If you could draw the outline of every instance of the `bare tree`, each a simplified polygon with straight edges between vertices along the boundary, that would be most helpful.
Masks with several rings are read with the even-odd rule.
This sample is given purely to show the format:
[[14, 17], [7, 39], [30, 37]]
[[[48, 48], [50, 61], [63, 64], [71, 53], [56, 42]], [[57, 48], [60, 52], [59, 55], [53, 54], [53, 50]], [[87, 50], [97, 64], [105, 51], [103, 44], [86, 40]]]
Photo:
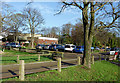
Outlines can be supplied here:
[[21, 27], [24, 26], [23, 21], [23, 15], [21, 13], [17, 13], [15, 14], [14, 14], [10, 16], [9, 17], [8, 19], [9, 23], [7, 23], [7, 26], [9, 26], [8, 29], [9, 27], [10, 31], [14, 33], [14, 41], [17, 42], [18, 41], [18, 37], [20, 32]]
[[[58, 13], [58, 14], [60, 13], [66, 8], [70, 6], [74, 6], [80, 9], [81, 11], [82, 9], [82, 16], [84, 31], [84, 53], [82, 61], [82, 64], [84, 64], [89, 68], [91, 68], [91, 47], [94, 34], [95, 20], [97, 18], [95, 18], [97, 14], [100, 15], [99, 12], [100, 13], [99, 11], [102, 11], [102, 9], [105, 9], [103, 10], [108, 9], [107, 7], [103, 7], [107, 5], [110, 7], [108, 8], [112, 10], [114, 11], [111, 11], [110, 10], [106, 10], [105, 15], [110, 16], [108, 15], [112, 15], [112, 19], [110, 20], [113, 20], [109, 22], [108, 20], [104, 20], [98, 21], [101, 23], [98, 23], [102, 25], [98, 26], [98, 28], [107, 28], [112, 27], [112, 26], [116, 21], [120, 15], [117, 14], [120, 12], [120, 11], [116, 10], [118, 11], [115, 11], [114, 10], [117, 7], [118, 9], [118, 6], [115, 7], [115, 6], [112, 5], [115, 3], [101, 2], [89, 2], [86, 0], [85, 2], [81, 2], [79, 1], [73, 0], [73, 2], [66, 2], [65, 0], [61, 2], [63, 3], [63, 5], [61, 9]], [[111, 12], [109, 14], [108, 11], [109, 11]], [[86, 60], [86, 63], [83, 62]], [[99, 13], [97, 13], [98, 11]]]
[[8, 34], [9, 35], [10, 28], [7, 27], [9, 26], [7, 26], [9, 22], [8, 20], [13, 13], [15, 11], [11, 9], [12, 6], [3, 2], [2, 1], [1, 6], [0, 19], [0, 26], [1, 32], [5, 32], [3, 33], [7, 35], [3, 35], [5, 38]]
[[34, 45], [34, 35], [37, 30], [40, 29], [41, 24], [45, 21], [44, 20], [40, 12], [41, 11], [39, 11], [36, 9], [29, 7], [28, 7], [23, 10], [23, 14], [25, 17], [24, 16], [25, 21], [25, 25], [26, 23], [29, 30], [30, 30], [31, 36], [31, 46], [33, 49]]

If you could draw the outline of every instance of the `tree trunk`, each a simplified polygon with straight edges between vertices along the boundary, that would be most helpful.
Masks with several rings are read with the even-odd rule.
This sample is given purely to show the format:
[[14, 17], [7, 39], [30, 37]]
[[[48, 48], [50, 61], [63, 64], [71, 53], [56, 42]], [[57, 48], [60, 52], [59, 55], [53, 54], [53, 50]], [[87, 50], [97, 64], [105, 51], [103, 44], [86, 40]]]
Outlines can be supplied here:
[[31, 34], [31, 47], [34, 48], [34, 34]]
[[[93, 37], [94, 27], [94, 7], [92, 1], [91, 4], [91, 17], [90, 22], [90, 26], [89, 28], [88, 21], [87, 8], [84, 8], [83, 13], [83, 18], [84, 32], [84, 52], [82, 64], [84, 64], [89, 68], [91, 68], [91, 49]], [[86, 60], [86, 63], [84, 63], [84, 60]], [[84, 5], [86, 5], [85, 3]]]
[[86, 61], [85, 65], [88, 64], [88, 59], [87, 61], [88, 57], [88, 25], [89, 27], [88, 20], [88, 14], [87, 16], [88, 12], [88, 9], [87, 11], [88, 6], [85, 6], [87, 3], [85, 1], [84, 4], [85, 7], [84, 8], [82, 12], [83, 17], [83, 21], [84, 31], [84, 52], [82, 62], [83, 66], [86, 59]]

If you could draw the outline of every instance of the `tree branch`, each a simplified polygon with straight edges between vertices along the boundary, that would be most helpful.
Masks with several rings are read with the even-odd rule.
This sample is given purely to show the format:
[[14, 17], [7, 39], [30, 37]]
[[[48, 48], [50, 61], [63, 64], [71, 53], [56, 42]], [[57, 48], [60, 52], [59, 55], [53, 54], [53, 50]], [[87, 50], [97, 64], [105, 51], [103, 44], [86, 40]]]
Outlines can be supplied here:
[[104, 5], [108, 3], [106, 1], [105, 3], [101, 5], [98, 9], [94, 10], [95, 13], [97, 11], [104, 6]]

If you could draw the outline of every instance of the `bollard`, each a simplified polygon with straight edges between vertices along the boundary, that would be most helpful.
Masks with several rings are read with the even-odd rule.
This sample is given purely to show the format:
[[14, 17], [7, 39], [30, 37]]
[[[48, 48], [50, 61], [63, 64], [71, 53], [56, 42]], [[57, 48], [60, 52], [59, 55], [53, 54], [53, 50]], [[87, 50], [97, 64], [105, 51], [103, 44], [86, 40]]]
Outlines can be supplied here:
[[99, 55], [99, 59], [101, 62], [101, 55]]
[[17, 57], [17, 63], [19, 63], [19, 54]]
[[84, 66], [86, 66], [86, 59], [84, 59]]
[[80, 55], [79, 57], [78, 55], [77, 60], [78, 65], [80, 65]]
[[92, 64], [94, 64], [94, 54], [92, 57]]
[[104, 55], [104, 59], [106, 62], [107, 55]]
[[58, 68], [58, 72], [61, 72], [61, 58], [56, 59], [58, 60], [58, 66], [57, 64]]
[[38, 61], [40, 61], [40, 55], [38, 55]]
[[24, 60], [20, 60], [19, 73], [19, 79], [22, 81], [24, 81]]

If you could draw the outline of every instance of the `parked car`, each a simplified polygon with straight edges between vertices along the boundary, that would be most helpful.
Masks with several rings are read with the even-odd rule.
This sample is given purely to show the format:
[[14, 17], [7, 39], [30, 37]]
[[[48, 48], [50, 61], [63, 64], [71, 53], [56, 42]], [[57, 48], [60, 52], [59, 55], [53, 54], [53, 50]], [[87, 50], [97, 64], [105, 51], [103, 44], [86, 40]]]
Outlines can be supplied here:
[[76, 46], [72, 44], [69, 44], [65, 45], [65, 51], [68, 51], [73, 52], [76, 47]]
[[98, 47], [96, 47], [95, 50], [100, 50], [100, 48]]
[[53, 44], [48, 48], [51, 50], [55, 50], [53, 51], [60, 50], [64, 50], [64, 47], [61, 45], [57, 44]]
[[43, 50], [43, 49], [45, 45], [43, 44], [37, 44], [36, 48], [37, 52]]
[[75, 47], [74, 52], [81, 53], [85, 52], [84, 51], [84, 47], [83, 49], [82, 46], [76, 46], [76, 49]]
[[64, 51], [65, 47], [64, 45], [60, 45], [56, 48], [60, 51]]
[[112, 49], [110, 48], [106, 48], [106, 51], [110, 51]]
[[[78, 52], [83, 53], [84, 51], [84, 46], [76, 46], [76, 49], [75, 47], [74, 52]], [[91, 47], [91, 50], [94, 50], [94, 47]]]
[[120, 54], [120, 48], [118, 48], [114, 47], [116, 48], [111, 48], [110, 53], [110, 55], [115, 55], [115, 52], [119, 52], [117, 53]]
[[9, 47], [18, 48], [22, 46], [18, 43], [6, 43], [5, 48], [11, 48]]
[[50, 45], [45, 45], [43, 48], [43, 49], [48, 50], [49, 50]]
[[22, 46], [18, 43], [10, 43], [11, 47], [16, 48], [17, 48]]
[[91, 51], [95, 50], [94, 49], [94, 47], [91, 47]]

